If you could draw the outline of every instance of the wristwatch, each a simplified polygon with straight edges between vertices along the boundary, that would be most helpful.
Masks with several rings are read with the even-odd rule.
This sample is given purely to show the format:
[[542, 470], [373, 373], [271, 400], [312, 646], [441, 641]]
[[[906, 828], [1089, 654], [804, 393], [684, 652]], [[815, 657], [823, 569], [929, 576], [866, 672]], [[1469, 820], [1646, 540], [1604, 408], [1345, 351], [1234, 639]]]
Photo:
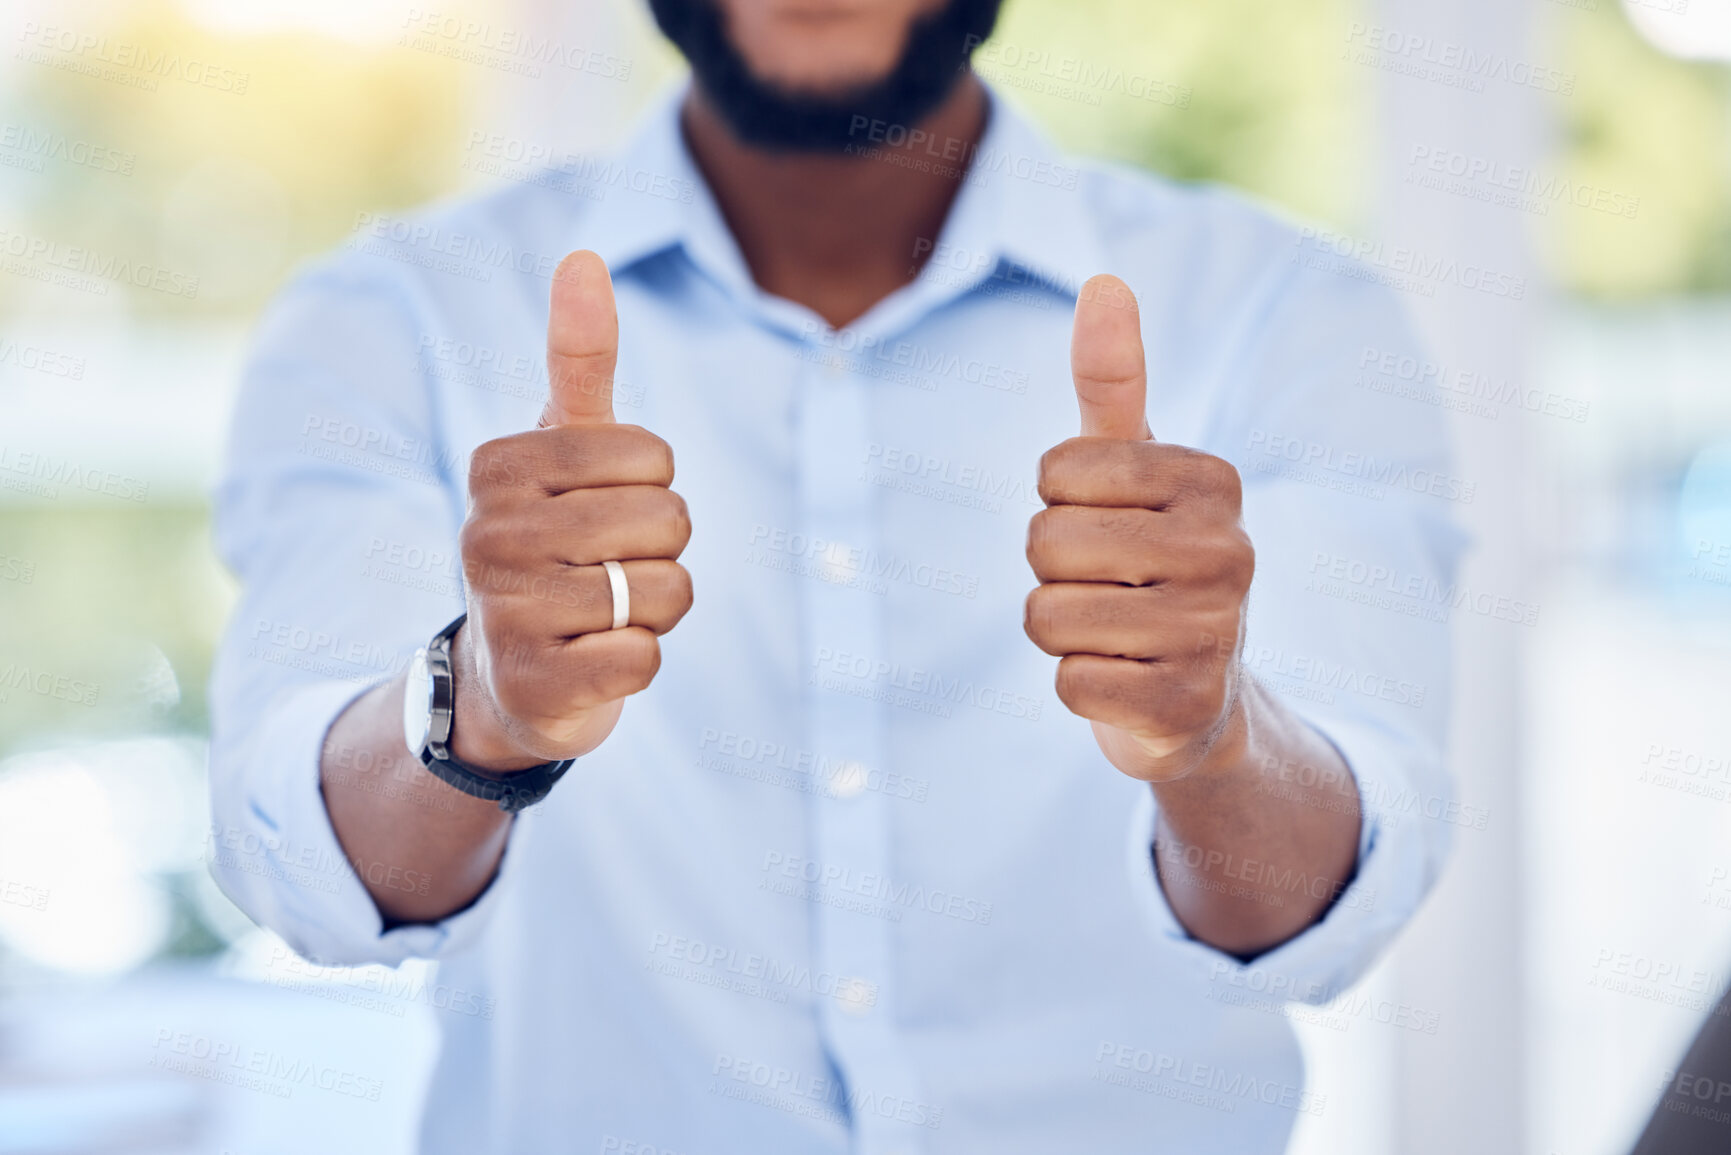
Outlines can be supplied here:
[[450, 750], [455, 704], [450, 645], [468, 615], [461, 614], [414, 655], [407, 673], [403, 711], [404, 736], [407, 747], [436, 777], [466, 794], [498, 803], [500, 809], [511, 814], [542, 800], [576, 760], [566, 759], [511, 772], [485, 771], [455, 759]]

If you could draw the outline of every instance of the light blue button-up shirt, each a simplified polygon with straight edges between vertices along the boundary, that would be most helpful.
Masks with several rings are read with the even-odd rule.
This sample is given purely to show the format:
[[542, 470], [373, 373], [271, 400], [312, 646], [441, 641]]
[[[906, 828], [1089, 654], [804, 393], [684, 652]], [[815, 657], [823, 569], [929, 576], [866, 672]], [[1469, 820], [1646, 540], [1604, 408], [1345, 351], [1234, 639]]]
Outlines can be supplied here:
[[[1329, 1111], [1334, 1089], [1306, 1086], [1284, 1002], [1329, 1000], [1359, 976], [1421, 901], [1461, 820], [1441, 767], [1456, 536], [1448, 511], [1473, 488], [1451, 472], [1436, 396], [1390, 289], [1237, 198], [1066, 159], [1001, 102], [941, 236], [918, 242], [921, 274], [843, 331], [757, 288], [681, 139], [673, 94], [619, 155], [521, 177], [503, 191], [406, 218], [370, 217], [343, 251], [299, 276], [265, 318], [242, 393], [216, 519], [221, 548], [245, 587], [214, 672], [212, 869], [233, 899], [310, 959], [329, 966], [436, 957], [444, 1045], [423, 1135], [428, 1152], [1265, 1152], [1279, 1150], [1299, 1113]], [[543, 401], [549, 277], [561, 255], [583, 246], [602, 254], [615, 277], [621, 339], [615, 411], [669, 441], [690, 515], [695, 608], [663, 642], [662, 668], [607, 741], [515, 825], [499, 876], [475, 905], [439, 924], [387, 931], [336, 841], [319, 795], [319, 751], [329, 723], [363, 688], [393, 674], [464, 604], [457, 545], [471, 449], [534, 424]], [[1140, 296], [1154, 433], [1237, 463], [1257, 562], [1244, 663], [1340, 749], [1358, 777], [1366, 808], [1357, 878], [1318, 925], [1247, 966], [1186, 937], [1151, 870], [1152, 791], [1116, 772], [1053, 692], [1054, 662], [1024, 637], [1025, 539], [1039, 454], [1079, 430], [1067, 349], [1076, 286], [1109, 270]], [[1242, 860], [1227, 869], [1278, 892], [1329, 886]], [[376, 789], [411, 791], [352, 750], [330, 756]], [[1271, 792], [1312, 771], [1271, 766]]]

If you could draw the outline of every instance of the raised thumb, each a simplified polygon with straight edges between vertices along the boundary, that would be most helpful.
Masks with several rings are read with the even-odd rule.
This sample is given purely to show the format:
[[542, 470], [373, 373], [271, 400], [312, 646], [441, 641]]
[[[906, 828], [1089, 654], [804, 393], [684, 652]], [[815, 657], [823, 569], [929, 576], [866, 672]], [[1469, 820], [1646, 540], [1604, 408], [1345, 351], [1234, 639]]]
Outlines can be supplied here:
[[1072, 374], [1080, 410], [1082, 435], [1135, 440], [1152, 439], [1146, 418], [1146, 370], [1139, 315], [1135, 296], [1123, 281], [1107, 273], [1090, 278], [1081, 288], [1075, 313], [1071, 352]]
[[553, 275], [547, 345], [549, 396], [539, 423], [542, 427], [556, 425], [613, 423], [612, 394], [618, 347], [617, 312], [609, 273], [603, 259], [593, 251], [581, 250], [566, 255]]

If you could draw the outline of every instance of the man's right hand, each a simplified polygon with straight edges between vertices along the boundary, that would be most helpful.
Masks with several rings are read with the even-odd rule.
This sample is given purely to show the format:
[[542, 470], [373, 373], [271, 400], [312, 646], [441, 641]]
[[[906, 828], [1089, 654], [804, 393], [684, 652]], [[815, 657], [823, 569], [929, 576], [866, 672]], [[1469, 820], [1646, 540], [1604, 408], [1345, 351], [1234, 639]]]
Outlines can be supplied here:
[[[692, 605], [690, 574], [676, 561], [691, 535], [687, 505], [671, 488], [674, 455], [665, 441], [637, 425], [616, 424], [611, 403], [618, 344], [617, 315], [608, 270], [596, 253], [578, 250], [563, 259], [553, 278], [548, 339], [549, 398], [537, 429], [484, 443], [471, 456], [468, 517], [461, 531], [460, 549], [468, 591], [468, 618], [456, 637], [453, 658], [457, 702], [452, 737], [455, 756], [476, 766], [504, 771], [582, 755], [604, 740], [619, 718], [623, 698], [648, 686], [660, 666], [658, 636], [672, 628]], [[621, 561], [629, 586], [629, 625], [615, 630], [606, 560]]]

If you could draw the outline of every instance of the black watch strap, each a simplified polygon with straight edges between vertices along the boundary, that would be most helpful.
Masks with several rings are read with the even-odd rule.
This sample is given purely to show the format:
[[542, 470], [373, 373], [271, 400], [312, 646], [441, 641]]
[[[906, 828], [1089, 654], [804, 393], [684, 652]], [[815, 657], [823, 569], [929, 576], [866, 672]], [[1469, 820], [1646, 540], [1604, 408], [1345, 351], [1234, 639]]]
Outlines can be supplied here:
[[427, 648], [428, 670], [432, 681], [434, 710], [444, 710], [447, 721], [443, 726], [435, 724], [434, 731], [419, 753], [420, 759], [430, 773], [454, 788], [472, 796], [497, 803], [502, 812], [514, 813], [541, 801], [574, 763], [575, 758], [549, 762], [518, 771], [498, 772], [483, 770], [465, 763], [455, 757], [449, 748], [455, 709], [454, 687], [450, 649], [452, 641], [467, 617], [466, 612], [460, 615], [431, 640]]

